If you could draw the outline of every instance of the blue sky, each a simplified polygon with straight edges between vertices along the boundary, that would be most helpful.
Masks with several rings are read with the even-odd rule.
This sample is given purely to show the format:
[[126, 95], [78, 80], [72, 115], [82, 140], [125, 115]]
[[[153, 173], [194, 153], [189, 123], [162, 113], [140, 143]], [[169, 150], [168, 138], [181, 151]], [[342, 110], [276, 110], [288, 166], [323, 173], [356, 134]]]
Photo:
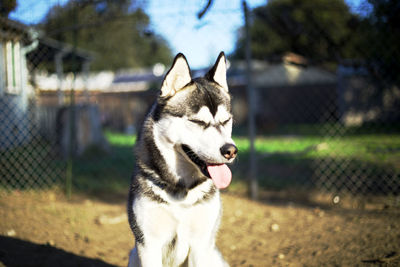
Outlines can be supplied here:
[[[224, 51], [228, 54], [233, 51], [238, 30], [243, 25], [244, 21], [241, 7], [241, 0], [214, 0], [214, 3], [202, 19], [198, 20], [196, 16], [204, 5], [206, 1], [186, 1], [182, 0], [172, 1], [152, 0], [148, 6], [148, 10], [152, 23], [152, 28], [167, 38], [174, 52], [181, 52], [187, 56], [190, 66], [196, 68], [208, 66], [214, 63], [220, 51]], [[264, 4], [266, 0], [252, 0], [248, 1], [250, 8]]]
[[[163, 36], [169, 43], [174, 53], [181, 52], [185, 54], [192, 68], [201, 68], [211, 65], [215, 60], [220, 51], [224, 51], [228, 54], [233, 51], [239, 28], [243, 25], [243, 16], [241, 6], [241, 0], [214, 0], [214, 3], [204, 17], [198, 21], [196, 14], [206, 5], [207, 0], [140, 0], [147, 4], [147, 11], [150, 17], [151, 23], [150, 27], [155, 32]], [[33, 24], [42, 20], [50, 7], [56, 4], [64, 4], [68, 0], [18, 0], [18, 5], [17, 10], [10, 14], [10, 18], [15, 19], [27, 24]], [[267, 0], [247, 0], [249, 7], [252, 8], [264, 4]], [[346, 0], [353, 6], [357, 7], [362, 0]]]

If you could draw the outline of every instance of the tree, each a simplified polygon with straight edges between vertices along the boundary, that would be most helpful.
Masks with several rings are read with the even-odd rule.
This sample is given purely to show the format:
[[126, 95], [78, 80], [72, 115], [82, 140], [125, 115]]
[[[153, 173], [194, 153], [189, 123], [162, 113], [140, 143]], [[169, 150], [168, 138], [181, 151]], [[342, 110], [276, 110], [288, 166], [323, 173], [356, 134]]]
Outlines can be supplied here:
[[360, 41], [359, 47], [362, 47], [371, 68], [373, 68], [379, 79], [383, 79], [390, 83], [394, 83], [400, 86], [400, 54], [399, 50], [400, 44], [400, 2], [397, 0], [371, 0], [367, 1], [372, 5], [372, 12], [363, 22], [363, 37]]
[[158, 62], [166, 64], [171, 60], [171, 52], [165, 40], [148, 30], [149, 24], [149, 17], [145, 14], [140, 6], [135, 6], [134, 2], [127, 0], [71, 0], [63, 6], [57, 5], [50, 9], [44, 20], [40, 25], [47, 36], [66, 43], [75, 44], [79, 47], [95, 53], [95, 60], [92, 65], [92, 69], [99, 70], [115, 70], [127, 68], [142, 67], [150, 66]]
[[[300, 54], [310, 59], [319, 61], [334, 60], [342, 57], [346, 52], [346, 43], [351, 35], [349, 24], [354, 17], [350, 12], [348, 7], [343, 0], [271, 0], [265, 5], [257, 8], [253, 10], [254, 15], [251, 27], [252, 45], [252, 53], [254, 58], [261, 59], [265, 59], [275, 55], [279, 56], [286, 52], [292, 52]], [[244, 58], [244, 38], [239, 38], [234, 56], [238, 58]]]
[[17, 1], [15, 0], [0, 0], [0, 16], [8, 17], [9, 13], [14, 10], [17, 6]]

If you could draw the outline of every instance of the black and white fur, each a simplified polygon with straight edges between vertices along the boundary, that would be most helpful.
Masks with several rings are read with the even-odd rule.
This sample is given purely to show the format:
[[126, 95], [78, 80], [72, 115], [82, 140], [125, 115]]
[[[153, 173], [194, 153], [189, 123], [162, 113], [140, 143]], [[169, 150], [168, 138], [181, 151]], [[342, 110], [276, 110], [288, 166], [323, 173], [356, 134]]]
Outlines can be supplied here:
[[130, 189], [128, 207], [129, 222], [135, 237], [136, 245], [130, 254], [129, 267], [137, 266], [148, 267], [175, 266], [190, 266], [209, 267], [228, 266], [215, 245], [215, 238], [219, 225], [221, 214], [221, 205], [219, 191], [201, 164], [219, 164], [232, 162], [235, 157], [225, 158], [220, 148], [227, 144], [235, 146], [231, 137], [232, 123], [230, 100], [226, 78], [226, 57], [222, 51], [214, 66], [204, 77], [192, 79], [189, 67], [185, 57], [181, 54], [177, 55], [171, 68], [164, 79], [159, 97], [146, 117], [135, 147], [136, 165]]

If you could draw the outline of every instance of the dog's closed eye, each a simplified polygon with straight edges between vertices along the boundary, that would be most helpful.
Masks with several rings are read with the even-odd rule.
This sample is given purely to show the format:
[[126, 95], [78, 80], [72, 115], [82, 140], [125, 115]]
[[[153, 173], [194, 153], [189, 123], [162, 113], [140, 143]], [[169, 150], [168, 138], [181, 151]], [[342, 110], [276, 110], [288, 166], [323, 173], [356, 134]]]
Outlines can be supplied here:
[[226, 126], [232, 118], [231, 117], [221, 122], [219, 122], [219, 125], [224, 126]]
[[210, 123], [205, 122], [205, 121], [193, 119], [189, 120], [189, 121], [205, 128], [209, 127], [210, 125]]

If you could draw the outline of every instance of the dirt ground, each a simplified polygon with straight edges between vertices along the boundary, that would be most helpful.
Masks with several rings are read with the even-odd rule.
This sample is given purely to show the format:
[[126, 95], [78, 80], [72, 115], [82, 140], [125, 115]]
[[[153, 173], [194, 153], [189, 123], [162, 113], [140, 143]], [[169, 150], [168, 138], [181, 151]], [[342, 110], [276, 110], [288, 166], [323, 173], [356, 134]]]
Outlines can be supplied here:
[[[223, 193], [224, 213], [217, 242], [218, 247], [231, 266], [400, 266], [400, 212], [398, 208], [382, 207], [361, 210], [303, 205], [290, 202], [273, 203], [269, 202], [254, 202], [242, 197]], [[127, 266], [129, 251], [134, 244], [125, 213], [125, 196], [109, 198], [105, 197], [97, 198], [74, 195], [72, 200], [67, 201], [63, 195], [55, 192], [40, 193], [27, 193], [16, 192], [0, 196], [0, 266]]]

